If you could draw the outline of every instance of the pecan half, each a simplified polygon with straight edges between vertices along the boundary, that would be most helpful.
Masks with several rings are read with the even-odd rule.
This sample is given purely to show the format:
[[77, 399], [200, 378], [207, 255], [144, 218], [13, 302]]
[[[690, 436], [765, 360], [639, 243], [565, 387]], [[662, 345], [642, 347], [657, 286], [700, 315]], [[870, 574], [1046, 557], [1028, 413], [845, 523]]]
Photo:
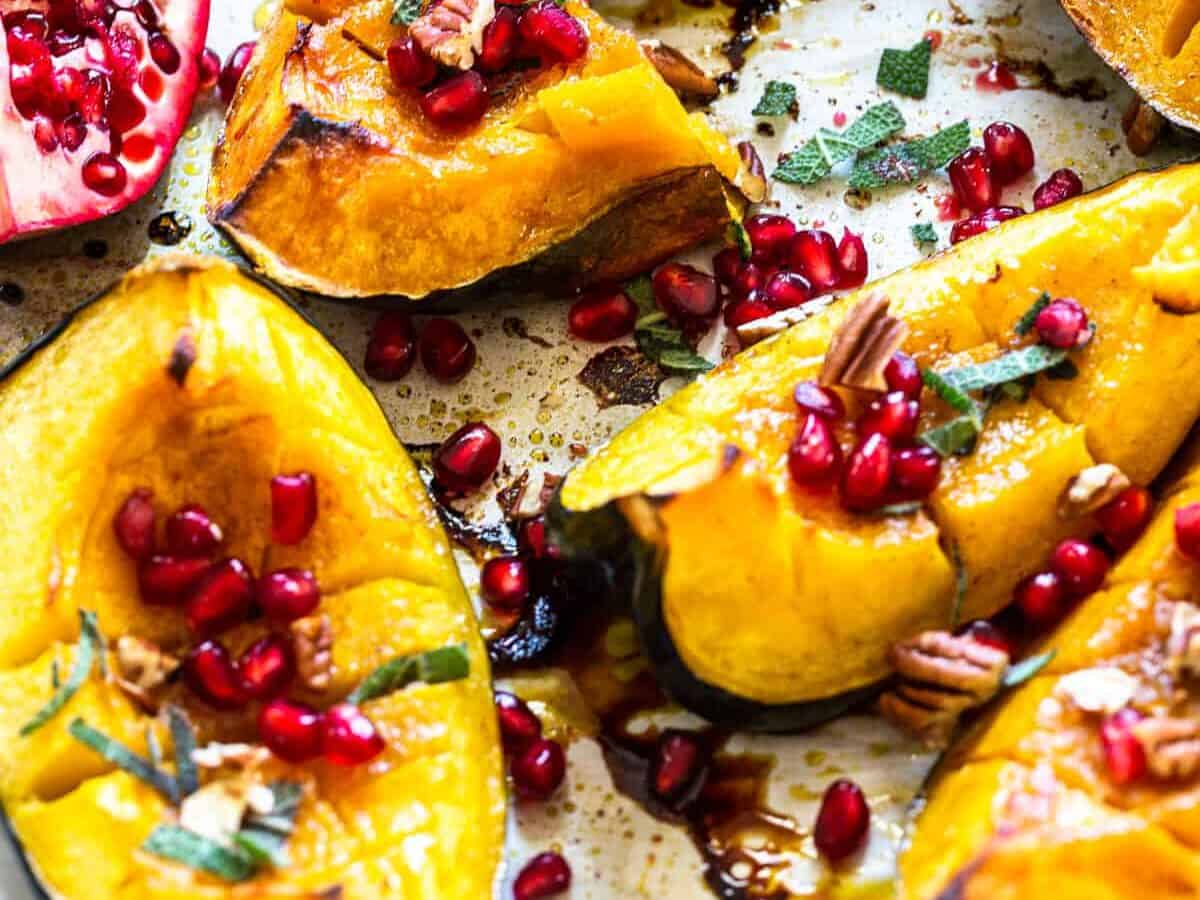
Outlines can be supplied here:
[[221, 844], [231, 844], [233, 836], [237, 833], [250, 803], [251, 797], [261, 785], [256, 779], [242, 775], [211, 782], [183, 799], [179, 814], [179, 823], [181, 827]]
[[1148, 770], [1157, 777], [1164, 779], [1179, 779], [1192, 777], [1200, 771], [1200, 723], [1192, 719], [1167, 717], [1151, 717], [1136, 723], [1131, 730], [1145, 752]]
[[1185, 602], [1177, 602], [1173, 606], [1166, 646], [1166, 669], [1173, 677], [1197, 676], [1200, 672], [1200, 608]]
[[204, 746], [195, 748], [192, 753], [192, 759], [196, 766], [207, 769], [216, 769], [228, 766], [244, 770], [257, 768], [270, 759], [270, 752], [265, 746], [254, 744], [212, 742]]
[[969, 709], [982, 705], [997, 693], [1010, 660], [1006, 652], [945, 631], [930, 631], [894, 645], [891, 650], [890, 659], [898, 677], [897, 685], [880, 699], [880, 710], [887, 719], [931, 745], [942, 744], [948, 739], [960, 715]]
[[1130, 152], [1137, 156], [1143, 156], [1149, 153], [1157, 143], [1166, 124], [1165, 118], [1156, 110], [1140, 98], [1134, 97], [1122, 117], [1122, 125]]
[[483, 31], [496, 14], [494, 0], [441, 0], [416, 19], [410, 27], [409, 32], [414, 41], [431, 57], [444, 65], [467, 71], [474, 65], [475, 55], [482, 50]]
[[153, 691], [164, 684], [180, 667], [180, 660], [164, 651], [155, 644], [130, 635], [124, 635], [117, 640], [116, 651], [117, 685], [145, 709], [152, 712], [157, 711], [157, 703], [152, 695]]
[[291, 623], [290, 628], [298, 675], [305, 686], [315, 690], [323, 690], [329, 686], [332, 678], [333, 664], [332, 650], [333, 634], [330, 617], [324, 613], [299, 619]]
[[908, 332], [907, 324], [887, 313], [891, 301], [881, 294], [871, 294], [859, 302], [851, 309], [834, 334], [819, 377], [819, 383], [825, 386], [838, 386], [860, 390], [881, 391], [887, 390], [883, 372], [894, 353], [898, 350]]
[[1058, 513], [1060, 517], [1067, 519], [1080, 517], [1094, 513], [1117, 497], [1121, 492], [1132, 486], [1130, 479], [1116, 466], [1110, 463], [1101, 463], [1084, 469], [1072, 477], [1058, 499]]
[[693, 97], [705, 101], [715, 99], [719, 94], [719, 87], [716, 81], [683, 53], [677, 49], [656, 39], [648, 39], [640, 42], [640, 49], [666, 83], [677, 93], [686, 97]]

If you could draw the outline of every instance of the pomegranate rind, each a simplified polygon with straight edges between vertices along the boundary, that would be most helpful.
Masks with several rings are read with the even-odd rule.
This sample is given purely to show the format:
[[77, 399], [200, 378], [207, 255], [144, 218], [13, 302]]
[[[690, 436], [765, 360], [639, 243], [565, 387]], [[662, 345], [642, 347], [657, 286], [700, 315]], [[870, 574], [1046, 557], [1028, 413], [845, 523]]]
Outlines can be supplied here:
[[216, 152], [208, 197], [208, 216], [265, 272], [278, 281], [332, 296], [396, 295], [414, 298], [466, 286], [531, 286], [567, 293], [586, 284], [631, 276], [686, 246], [717, 234], [730, 219], [725, 187], [744, 173], [739, 155], [701, 116], [690, 116], [642, 54], [633, 37], [611, 27], [580, 2], [567, 7], [590, 31], [589, 55], [571, 66], [547, 66], [529, 73], [495, 100], [480, 126], [463, 132], [442, 132], [420, 112], [418, 91], [394, 88], [387, 71], [360, 48], [386, 49], [404, 30], [390, 24], [390, 6], [375, 0], [351, 5], [322, 25], [283, 10], [263, 36], [259, 54], [242, 80], [227, 118], [225, 135]]
[[[643, 645], [660, 680], [683, 704], [712, 721], [774, 730], [807, 726], [844, 708], [842, 701], [887, 677], [890, 644], [923, 630], [948, 627], [955, 605], [955, 571], [945, 548], [955, 546], [969, 582], [959, 613], [964, 620], [989, 616], [1011, 601], [1013, 586], [1067, 537], [1086, 537], [1097, 529], [1091, 518], [1060, 518], [1055, 498], [1074, 475], [1099, 461], [1115, 464], [1136, 484], [1152, 483], [1200, 414], [1200, 362], [1188, 349], [1200, 336], [1200, 318], [1163, 311], [1144, 267], [1200, 200], [1200, 166], [1188, 165], [1141, 175], [1005, 224], [909, 270], [890, 276], [738, 355], [647, 413], [567, 476], [551, 515], [556, 540], [575, 553], [629, 568], [628, 542], [632, 539], [650, 548], [637, 558], [634, 601]], [[944, 460], [940, 485], [915, 514], [879, 517], [845, 512], [836, 491], [814, 492], [797, 487], [787, 470], [787, 449], [801, 422], [792, 396], [797, 383], [816, 379], [833, 335], [849, 309], [876, 290], [892, 299], [891, 311], [910, 326], [904, 349], [926, 367], [951, 368], [996, 357], [1013, 341], [1013, 327], [1042, 292], [1083, 298], [1098, 339], [1072, 356], [1080, 373], [1071, 380], [1040, 379], [1026, 403], [1006, 401], [992, 407], [973, 453]], [[952, 414], [934, 397], [925, 397], [919, 434]]]
[[[109, 524], [134, 484], [150, 488], [165, 511], [197, 501], [226, 526], [227, 549], [271, 569], [306, 564], [319, 578], [335, 638], [333, 682], [312, 701], [322, 709], [335, 704], [381, 663], [397, 655], [464, 643], [471, 659], [469, 678], [433, 686], [418, 685], [362, 704], [389, 744], [373, 765], [354, 769], [267, 763], [262, 778], [299, 780], [305, 788], [289, 866], [260, 873], [246, 889], [261, 898], [311, 896], [339, 883], [348, 896], [377, 897], [380, 884], [395, 885], [398, 896], [425, 896], [431, 883], [452, 900], [488, 897], [502, 855], [504, 783], [487, 656], [446, 540], [420, 479], [373, 397], [336, 350], [282, 298], [227, 263], [172, 257], [133, 273], [0, 374], [1, 487], [30, 517], [17, 554], [0, 577], [12, 598], [0, 619], [0, 799], [33, 869], [51, 896], [102, 900], [139, 894], [202, 895], [223, 889], [194, 870], [138, 852], [147, 835], [172, 815], [164, 798], [71, 738], [66, 728], [75, 716], [141, 752], [148, 724], [167, 748], [170, 737], [112, 682], [94, 676], [63, 712], [27, 738], [16, 732], [52, 694], [51, 666], [70, 672], [78, 631], [77, 608], [95, 609], [105, 634], [139, 636], [181, 656], [191, 644], [182, 612], [142, 607], [136, 596], [135, 568], [120, 549]], [[323, 487], [323, 512], [302, 548], [269, 547], [269, 481], [273, 473], [312, 470]], [[199, 743], [253, 735], [255, 708], [220, 712], [209, 709], [176, 684], [161, 699], [184, 707], [197, 730]], [[181, 334], [188, 334], [195, 349], [193, 364], [179, 380], [166, 372]], [[260, 622], [237, 627], [221, 637], [239, 650], [266, 633]], [[54, 394], [58, 425], [49, 439], [44, 414], [47, 384], [77, 386]]]
[[[187, 124], [198, 89], [198, 55], [204, 48], [210, 14], [210, 0], [173, 0], [160, 12], [163, 29], [181, 54], [178, 72], [162, 78], [163, 94], [153, 100], [139, 82], [129, 88], [148, 111], [144, 120], [121, 136], [126, 144], [153, 148], [145, 158], [134, 160], [120, 153], [118, 157], [128, 172], [123, 189], [109, 197], [86, 187], [80, 175], [84, 162], [96, 153], [110, 151], [110, 135], [93, 127], [77, 150], [69, 153], [61, 147], [49, 154], [42, 154], [33, 140], [34, 121], [26, 120], [16, 111], [8, 75], [10, 64], [5, 27], [0, 21], [0, 83], [0, 177], [0, 245], [95, 220], [117, 213], [147, 194], [159, 180]], [[145, 66], [158, 70], [148, 56], [147, 36], [130, 10], [119, 11], [113, 23], [137, 37], [136, 48]], [[63, 65], [87, 65], [87, 48], [82, 48], [55, 61]]]

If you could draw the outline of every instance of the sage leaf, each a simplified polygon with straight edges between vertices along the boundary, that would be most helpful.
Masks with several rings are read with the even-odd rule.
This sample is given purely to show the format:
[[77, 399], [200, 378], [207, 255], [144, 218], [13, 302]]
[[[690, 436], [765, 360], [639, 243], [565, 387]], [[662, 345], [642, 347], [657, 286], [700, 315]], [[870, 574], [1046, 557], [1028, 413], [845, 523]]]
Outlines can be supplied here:
[[396, 657], [372, 671], [346, 699], [350, 703], [357, 705], [393, 692], [415, 683], [436, 684], [464, 679], [469, 675], [470, 661], [466, 644], [455, 644], [422, 653]]
[[[20, 736], [26, 737], [42, 727], [61, 711], [82, 686], [91, 673], [97, 657], [102, 656], [105, 650], [98, 627], [96, 612], [80, 609], [79, 614], [81, 628], [80, 637], [72, 670], [66, 682], [59, 685], [51, 698], [20, 730]], [[52, 670], [52, 682], [57, 684], [57, 662]]]

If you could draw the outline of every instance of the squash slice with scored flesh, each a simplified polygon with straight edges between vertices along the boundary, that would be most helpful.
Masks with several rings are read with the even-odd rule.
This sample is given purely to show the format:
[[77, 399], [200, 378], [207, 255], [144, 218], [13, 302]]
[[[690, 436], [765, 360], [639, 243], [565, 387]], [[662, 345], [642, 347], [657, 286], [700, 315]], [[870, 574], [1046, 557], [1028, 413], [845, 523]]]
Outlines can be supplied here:
[[[0, 504], [6, 524], [0, 544], [6, 560], [0, 584], [0, 800], [32, 870], [49, 893], [65, 898], [268, 897], [488, 897], [500, 861], [503, 839], [504, 789], [487, 658], [449, 548], [420, 480], [374, 399], [331, 345], [281, 298], [228, 264], [182, 257], [134, 271], [109, 293], [88, 305], [5, 372], [0, 387]], [[462, 644], [469, 660], [468, 677], [438, 684], [417, 683], [361, 704], [387, 743], [370, 765], [345, 768], [320, 760], [294, 766], [272, 757], [263, 770], [264, 781], [291, 780], [304, 787], [285, 866], [264, 869], [239, 886], [140, 849], [150, 832], [178, 814], [163, 795], [84, 746], [67, 731], [73, 719], [81, 720], [146, 757], [148, 732], [158, 734], [170, 772], [174, 749], [167, 729], [96, 668], [62, 710], [26, 737], [19, 730], [51, 699], [55, 670], [65, 682], [79, 649], [80, 610], [94, 611], [109, 648], [129, 634], [179, 657], [194, 643], [179, 608], [141, 604], [134, 565], [118, 544], [111, 524], [124, 499], [137, 487], [149, 488], [161, 513], [199, 502], [224, 528], [225, 549], [260, 573], [291, 565], [312, 569], [322, 589], [321, 610], [332, 622], [333, 681], [322, 690], [294, 687], [292, 696], [323, 709], [343, 698], [375, 668], [396, 656]], [[272, 545], [270, 481], [276, 473], [310, 471], [318, 485], [318, 516], [310, 532], [295, 546]], [[185, 710], [200, 742], [255, 742], [255, 706], [217, 713], [178, 682], [155, 699]], [[235, 655], [268, 630], [260, 618], [220, 635]]]
[[[877, 283], [728, 361], [637, 420], [601, 451], [568, 475], [550, 514], [567, 551], [608, 561], [618, 573], [634, 572], [630, 589], [643, 644], [662, 683], [680, 702], [713, 721], [767, 729], [797, 728], [822, 721], [864, 698], [888, 674], [887, 651], [896, 640], [950, 624], [956, 604], [955, 550], [967, 578], [960, 613], [963, 620], [991, 614], [1008, 603], [1017, 580], [1039, 567], [1058, 540], [1093, 529], [1089, 519], [1062, 519], [1056, 500], [1073, 475], [1099, 462], [1114, 463], [1136, 483], [1147, 484], [1164, 466], [1200, 412], [1200, 318], [1171, 314], [1160, 307], [1154, 261], [1200, 199], [1200, 166], [1183, 166], [1157, 174], [1132, 176], [1108, 188], [1011, 223]], [[867, 292], [883, 294], [910, 329], [904, 347], [925, 367], [944, 368], [996, 356], [1013, 337], [1013, 326], [1043, 292], [1078, 298], [1098, 328], [1093, 342], [1072, 357], [1079, 371], [1070, 380], [1039, 379], [1028, 401], [1004, 399], [992, 407], [973, 453], [945, 460], [941, 484], [916, 515], [876, 517], [845, 512], [834, 497], [802, 491], [790, 479], [785, 456], [800, 419], [791, 395], [797, 382], [817, 377], [832, 335], [846, 312]], [[1179, 290], [1179, 279], [1164, 278], [1163, 289]], [[926, 393], [926, 412], [941, 406]]]
[[236, 94], [215, 159], [208, 199], [209, 216], [272, 279], [332, 296], [399, 295], [414, 297], [473, 284], [496, 272], [487, 286], [538, 289], [564, 293], [585, 285], [633, 276], [684, 248], [718, 234], [730, 219], [726, 182], [738, 182], [761, 200], [762, 182], [747, 175], [737, 151], [698, 114], [689, 114], [644, 56], [633, 36], [609, 25], [582, 3], [567, 4], [591, 35], [589, 49], [582, 61], [493, 77], [490, 108], [480, 125], [458, 134], [441, 131], [422, 115], [415, 92], [393, 87], [383, 54], [405, 28], [391, 24], [392, 1], [293, 2], [276, 16]]
[[1031, 900], [1051, 896], [1065, 900], [1108, 898], [1179, 898], [1200, 896], [1200, 782], [1192, 773], [1169, 779], [1150, 772], [1126, 785], [1115, 782], [1104, 760], [1099, 730], [1104, 714], [1081, 710], [1072, 699], [1081, 688], [1097, 699], [1104, 696], [1084, 686], [1101, 670], [1120, 669], [1130, 681], [1111, 701], [1119, 708], [1127, 701], [1142, 714], [1195, 720], [1200, 714], [1194, 680], [1179, 677], [1168, 664], [1170, 624], [1178, 604], [1193, 605], [1200, 586], [1200, 565], [1177, 552], [1174, 535], [1175, 510], [1200, 501], [1200, 467], [1194, 437], [1188, 469], [1172, 484], [1146, 533], [1112, 570], [1102, 589], [1088, 598], [1036, 652], [1055, 650], [1051, 664], [979, 722], [944, 756], [932, 778], [900, 867], [900, 897], [904, 900]]

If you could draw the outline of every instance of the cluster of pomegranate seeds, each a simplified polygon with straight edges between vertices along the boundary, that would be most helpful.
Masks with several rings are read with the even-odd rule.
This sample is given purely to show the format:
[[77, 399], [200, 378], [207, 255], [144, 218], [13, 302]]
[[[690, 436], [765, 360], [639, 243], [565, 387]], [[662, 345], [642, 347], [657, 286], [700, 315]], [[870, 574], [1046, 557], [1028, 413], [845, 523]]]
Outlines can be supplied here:
[[1100, 727], [1100, 740], [1102, 756], [1110, 778], [1118, 785], [1124, 785], [1136, 781], [1145, 773], [1147, 766], [1144, 748], [1133, 732], [1133, 727], [1144, 717], [1132, 708], [1126, 707], [1105, 718]]
[[[239, 710], [256, 701], [264, 703], [258, 717], [259, 738], [280, 758], [297, 763], [320, 756], [337, 765], [361, 765], [382, 753], [385, 742], [371, 721], [355, 706], [342, 703], [322, 713], [284, 696], [295, 681], [298, 668], [290, 638], [273, 631], [255, 640], [236, 659], [217, 636], [262, 612], [269, 623], [282, 626], [316, 612], [322, 596], [315, 576], [303, 568], [286, 568], [272, 571], [255, 580], [247, 564], [232, 556], [213, 561], [224, 545], [224, 532], [201, 506], [189, 503], [169, 515], [164, 523], [165, 552], [158, 552], [153, 494], [146, 488], [137, 488], [124, 500], [114, 517], [114, 534], [123, 551], [138, 564], [138, 581], [143, 603], [181, 608], [196, 642], [185, 654], [181, 674], [187, 689], [207, 704], [219, 710]], [[317, 517], [316, 480], [309, 472], [277, 476], [271, 481], [272, 541], [284, 544], [297, 544], [309, 533]]]
[[518, 874], [513, 885], [513, 900], [539, 900], [560, 894], [568, 890], [571, 884], [571, 871], [567, 862], [560, 854], [553, 852], [542, 852], [529, 861]]
[[616, 340], [633, 333], [638, 316], [637, 306], [620, 287], [605, 287], [584, 292], [571, 306], [568, 315], [568, 330], [574, 336], [582, 340], [601, 343]]
[[426, 372], [439, 382], [446, 384], [456, 384], [474, 367], [477, 355], [475, 344], [463, 328], [452, 319], [436, 317], [429, 320], [418, 335], [411, 316], [406, 312], [390, 311], [379, 315], [372, 327], [364, 359], [364, 369], [372, 379], [389, 382], [399, 380], [409, 374], [418, 355]]
[[543, 736], [541, 722], [524, 701], [512, 694], [504, 691], [495, 691], [495, 703], [503, 746], [510, 757], [509, 770], [516, 793], [525, 800], [545, 801], [559, 788], [565, 776], [566, 758], [562, 746], [556, 742]]
[[1078, 538], [1070, 538], [1060, 542], [1052, 552], [1047, 568], [1024, 578], [1014, 590], [1014, 600], [1023, 617], [1034, 627], [1043, 628], [1059, 621], [1079, 599], [1096, 591], [1102, 584], [1112, 562], [1107, 553], [1093, 543]]
[[465, 71], [439, 65], [410, 34], [395, 40], [387, 50], [387, 63], [392, 81], [399, 89], [419, 91], [420, 108], [427, 119], [440, 129], [459, 131], [473, 126], [483, 118], [489, 107], [490, 88], [485, 76], [500, 75], [516, 66], [570, 64], [582, 59], [588, 51], [589, 37], [582, 23], [552, 0], [538, 0], [523, 8], [498, 4], [493, 19], [485, 26], [473, 68]]
[[233, 51], [220, 69], [216, 80], [219, 94], [223, 102], [227, 104], [231, 102], [238, 86], [252, 58], [257, 47], [257, 42], [249, 41], [238, 45]]
[[870, 511], [894, 503], [918, 501], [930, 496], [941, 479], [942, 458], [931, 448], [915, 444], [923, 383], [917, 363], [906, 354], [896, 353], [884, 372], [889, 391], [871, 401], [853, 425], [854, 442], [847, 452], [838, 437], [838, 430], [849, 431], [844, 401], [836, 392], [812, 382], [800, 382], [793, 393], [802, 420], [788, 452], [788, 468], [796, 484], [817, 489], [828, 489], [838, 484], [842, 505], [853, 511]]
[[[954, 224], [951, 233], [951, 242], [956, 243], [979, 234], [1025, 213], [1022, 207], [1001, 205], [1001, 190], [1033, 170], [1035, 160], [1034, 148], [1026, 132], [1012, 123], [1000, 121], [991, 123], [983, 132], [984, 147], [970, 147], [949, 164], [948, 171], [954, 199], [960, 207], [965, 207], [971, 214]], [[1035, 190], [1034, 208], [1041, 209], [1082, 193], [1082, 183], [1078, 175], [1069, 169], [1059, 169]]]
[[473, 422], [461, 427], [442, 443], [433, 455], [434, 476], [437, 486], [445, 493], [457, 496], [467, 495], [478, 491], [496, 470], [501, 454], [501, 443], [497, 434], [485, 423]]
[[844, 779], [840, 779], [831, 783], [823, 796], [813, 830], [814, 843], [819, 853], [827, 860], [833, 863], [840, 862], [858, 851], [864, 843], [870, 825], [870, 810], [862, 790], [854, 782]]

